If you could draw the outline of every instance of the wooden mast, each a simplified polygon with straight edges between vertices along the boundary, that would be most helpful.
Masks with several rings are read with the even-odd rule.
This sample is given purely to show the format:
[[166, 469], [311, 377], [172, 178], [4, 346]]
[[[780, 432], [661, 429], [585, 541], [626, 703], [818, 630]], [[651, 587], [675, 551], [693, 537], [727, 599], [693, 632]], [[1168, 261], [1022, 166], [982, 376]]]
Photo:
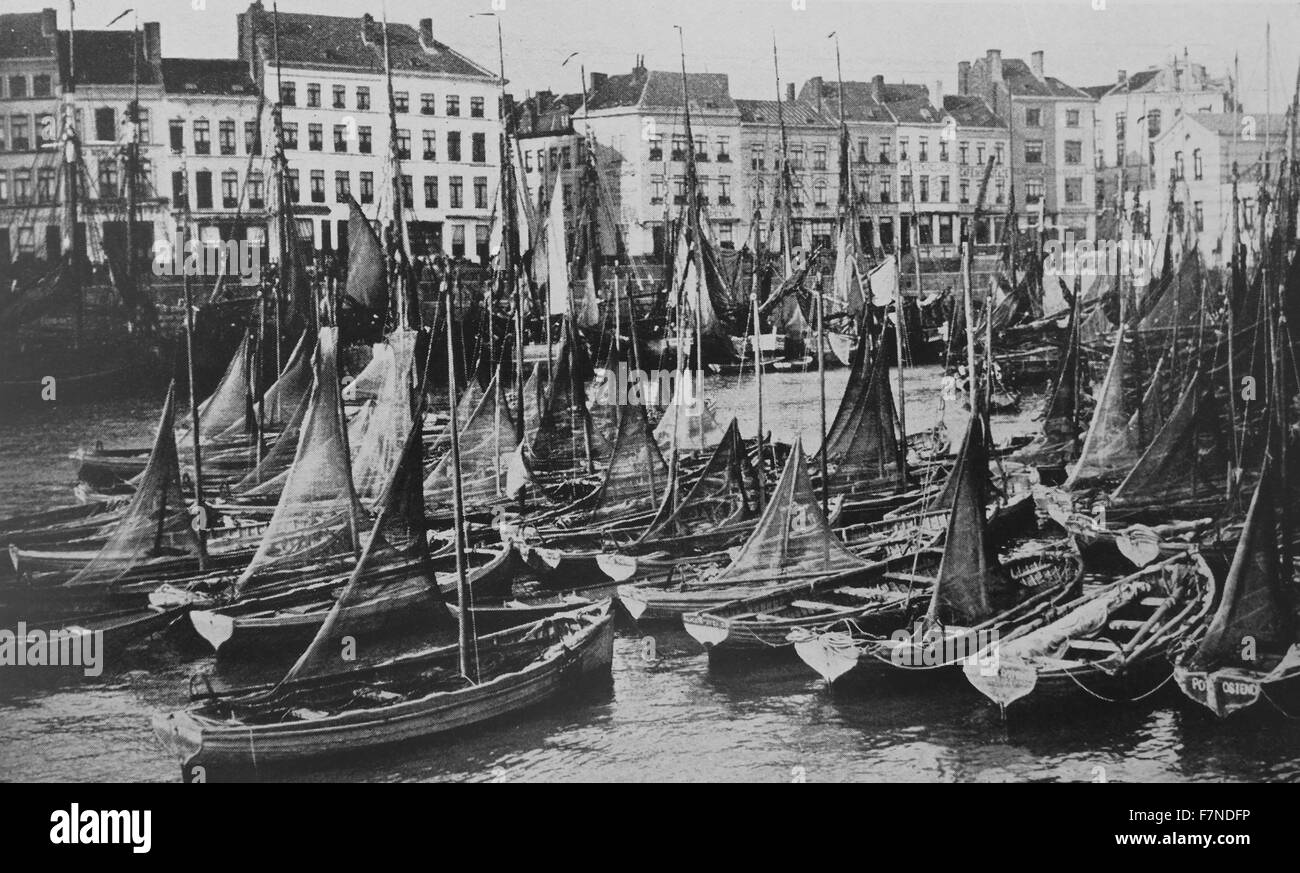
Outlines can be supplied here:
[[[455, 350], [451, 330], [446, 332], [446, 349], [448, 364], [448, 381], [450, 453], [452, 468], [455, 566], [457, 575], [459, 667], [463, 676], [478, 684], [478, 660], [472, 665], [475, 673], [471, 676], [470, 652], [474, 639], [472, 602], [466, 570], [465, 541], [459, 435], [455, 373]], [[443, 302], [447, 310], [447, 322], [449, 327], [452, 302], [451, 278], [444, 278]]]
[[[206, 569], [206, 538], [207, 520], [203, 497], [202, 458], [199, 407], [195, 374], [194, 337], [194, 315], [190, 271], [182, 269], [185, 312], [186, 357], [191, 424], [190, 432], [194, 457], [193, 462], [193, 488], [195, 504], [196, 526], [199, 548], [199, 567], [201, 571]], [[185, 187], [185, 230], [189, 231], [191, 224], [188, 185], [188, 169], [183, 159], [181, 169]], [[258, 439], [260, 446], [260, 432]]]
[[773, 46], [774, 68], [777, 92], [777, 109], [781, 143], [780, 176], [777, 189], [782, 238], [782, 251], [786, 278], [793, 276], [792, 254], [792, 232], [793, 222], [791, 208], [793, 189], [788, 158], [788, 144], [783, 109], [784, 98], [781, 92], [781, 84], [776, 39], [773, 33]]
[[[398, 148], [395, 97], [393, 85], [386, 13], [386, 3], [381, 7], [383, 34], [383, 56], [389, 119], [389, 148], [392, 173], [394, 240], [400, 242], [402, 251], [390, 268], [390, 275], [397, 277], [397, 286], [389, 296], [397, 304], [398, 314], [397, 324], [405, 329], [409, 324], [409, 303], [406, 285], [408, 277], [404, 266], [408, 261], [410, 250], [409, 229], [403, 218], [404, 201], [403, 197], [400, 153]], [[451, 313], [449, 308], [447, 325], [450, 331]]]

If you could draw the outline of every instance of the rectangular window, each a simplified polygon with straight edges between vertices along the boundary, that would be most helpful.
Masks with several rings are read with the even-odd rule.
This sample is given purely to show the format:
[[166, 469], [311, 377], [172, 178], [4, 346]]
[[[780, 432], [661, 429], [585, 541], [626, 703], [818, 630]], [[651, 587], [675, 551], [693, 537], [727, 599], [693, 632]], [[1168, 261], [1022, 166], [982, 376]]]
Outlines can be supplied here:
[[357, 86], [356, 91], [356, 108], [359, 110], [369, 110], [371, 107], [370, 90], [368, 86]]
[[431, 93], [421, 93], [421, 113], [425, 115], [436, 115], [436, 104], [435, 95]]
[[208, 171], [197, 171], [195, 175], [195, 199], [196, 209], [207, 210], [213, 208], [213, 196], [212, 173]]
[[426, 208], [439, 208], [438, 176], [425, 176], [423, 180], [424, 196], [424, 204]]
[[959, 158], [958, 163], [965, 166], [968, 162], [969, 143], [964, 141], [959, 143]]
[[1161, 111], [1157, 109], [1148, 110], [1147, 116], [1148, 124], [1148, 137], [1153, 138], [1157, 137], [1161, 130]]
[[9, 179], [7, 171], [0, 170], [0, 205], [9, 203]]
[[651, 177], [651, 205], [661, 205], [664, 201], [666, 185], [665, 178], [661, 175], [655, 175]]
[[1067, 140], [1064, 145], [1064, 159], [1066, 164], [1078, 164], [1082, 163], [1082, 142]]
[[1115, 116], [1115, 131], [1117, 140], [1123, 141], [1126, 137], [1126, 112], [1118, 112]]
[[1201, 149], [1195, 149], [1193, 153], [1193, 171], [1195, 180], [1203, 180], [1203, 158]]
[[1004, 143], [995, 143], [995, 164], [999, 166], [1003, 165], [1004, 161]]
[[1044, 188], [1042, 179], [1029, 179], [1026, 183], [1026, 203], [1036, 203], [1042, 200]]
[[222, 201], [224, 209], [233, 209], [238, 207], [239, 203], [238, 176], [235, 170], [223, 171], [221, 178]]
[[728, 162], [731, 160], [729, 150], [729, 137], [717, 137], [717, 153], [716, 158], [718, 162]]
[[824, 171], [827, 169], [827, 150], [825, 146], [815, 146], [813, 152], [813, 170]]
[[33, 76], [32, 85], [32, 93], [34, 97], [48, 97], [52, 95], [52, 80], [50, 75], [46, 74], [38, 74]]
[[293, 202], [297, 203], [301, 200], [300, 174], [298, 169], [288, 169], [287, 181], [289, 192], [289, 199]]
[[211, 153], [210, 134], [210, 123], [206, 120], [195, 120], [193, 125], [194, 153], [198, 155], [207, 155]]
[[900, 180], [900, 196], [903, 203], [910, 202], [913, 198], [913, 181], [911, 176], [903, 176]]
[[374, 199], [374, 175], [373, 171], [360, 171], [359, 175], [360, 199], [360, 203], [367, 204], [373, 203]]
[[399, 129], [397, 132], [396, 146], [398, 157], [403, 160], [408, 160], [411, 156], [411, 137], [409, 129]]
[[1042, 127], [1041, 116], [1041, 108], [1026, 108], [1025, 113], [1025, 123], [1027, 127]]
[[929, 160], [928, 151], [928, 137], [918, 137], [918, 157], [921, 162], [926, 162]]
[[38, 171], [36, 192], [38, 203], [51, 203], [55, 200], [56, 178], [56, 170], [52, 168], [42, 168]]
[[718, 203], [721, 205], [729, 205], [731, 202], [731, 178], [728, 176], [720, 176], [718, 179], [719, 192]]
[[881, 177], [880, 196], [880, 202], [885, 203], [891, 202], [892, 198], [891, 188], [892, 186], [892, 179], [888, 176]]
[[458, 95], [448, 95], [446, 98], [446, 116], [457, 117], [460, 115], [460, 103]]
[[280, 101], [282, 105], [290, 107], [296, 106], [296, 83], [291, 81], [281, 82], [280, 91]]
[[803, 146], [795, 146], [790, 149], [790, 162], [792, 169], [801, 170], [804, 168], [804, 151]]
[[1027, 140], [1025, 143], [1025, 163], [1030, 164], [1041, 164], [1043, 161], [1043, 140]]
[[312, 170], [310, 177], [310, 198], [312, 203], [325, 203], [325, 175], [324, 170]]
[[909, 144], [909, 138], [905, 137], [900, 137], [898, 143], [898, 161], [904, 161], [908, 160]]
[[985, 163], [986, 143], [981, 142], [976, 144], [976, 165], [982, 167]]
[[337, 84], [332, 86], [333, 108], [340, 109], [346, 108], [346, 86]]
[[321, 99], [321, 87], [319, 83], [309, 83], [307, 87], [307, 106], [310, 108], [319, 108]]
[[[486, 163], [486, 135], [483, 133], [473, 133], [471, 138], [472, 148], [472, 162], [477, 163]], [[563, 151], [565, 156], [565, 169], [569, 168], [568, 158], [569, 148], [565, 147]]]
[[259, 124], [255, 121], [244, 121], [245, 154], [260, 156], [262, 153], [260, 131]]
[[480, 209], [486, 209], [488, 206], [487, 178], [482, 176], [476, 176], [473, 183], [474, 191], [475, 208]]
[[422, 156], [425, 161], [437, 161], [437, 137], [435, 131], [425, 130], [422, 133]]
[[249, 208], [253, 210], [259, 210], [265, 208], [265, 184], [263, 174], [259, 171], [254, 171], [249, 174], [247, 181], [248, 201]]
[[880, 141], [879, 163], [887, 164], [890, 163], [891, 147], [891, 139], [888, 137], [882, 137]]
[[471, 117], [476, 118], [481, 118], [485, 117], [485, 113], [484, 98], [480, 97], [472, 97], [470, 102], [471, 104]]
[[929, 176], [924, 175], [920, 177], [920, 202], [929, 202]]
[[409, 92], [405, 91], [398, 91], [393, 94], [394, 100], [394, 111], [398, 113], [409, 113]]
[[309, 150], [314, 151], [323, 151], [323, 125], [318, 123], [311, 123], [308, 125], [309, 131]]
[[336, 202], [343, 203], [347, 202], [350, 195], [350, 173], [347, 171], [335, 171], [335, 194]]
[[949, 155], [948, 140], [941, 137], [939, 141], [939, 160], [946, 163], [949, 159]]
[[[117, 130], [116, 111], [111, 107], [100, 107], [95, 109], [95, 139], [101, 141], [110, 142], [117, 140]], [[13, 121], [14, 132], [13, 137], [15, 150], [22, 151], [29, 147], [25, 144], [21, 147], [17, 144], [19, 137], [16, 127], [21, 119], [23, 126], [25, 139], [26, 121], [26, 116], [14, 116]]]
[[765, 171], [765, 148], [760, 145], [751, 145], [751, 170], [756, 171]]
[[235, 130], [235, 124], [233, 120], [223, 120], [219, 122], [219, 149], [221, 155], [233, 155], [236, 153]]
[[672, 135], [672, 148], [670, 157], [672, 161], [686, 161], [686, 155], [687, 143], [685, 135]]
[[449, 131], [447, 134], [447, 160], [453, 162], [461, 162], [461, 142], [460, 133], [456, 131]]
[[27, 81], [25, 76], [9, 76], [9, 96], [13, 99], [20, 99], [27, 97]]
[[962, 204], [968, 204], [969, 202], [970, 185], [969, 181], [962, 179], [959, 184], [959, 202]]
[[1064, 183], [1065, 203], [1081, 203], [1083, 200], [1083, 187], [1081, 178], [1067, 178]]
[[[99, 164], [100, 194], [101, 198], [114, 198], [118, 196], [117, 181], [117, 167], [115, 161], [104, 161]], [[28, 204], [31, 199], [31, 171], [26, 169], [14, 170], [14, 203], [20, 205]]]
[[950, 198], [950, 179], [947, 177], [941, 177], [940, 182], [940, 202], [949, 202]]
[[458, 176], [449, 177], [449, 192], [450, 208], [455, 209], [463, 208], [463, 178]]
[[1080, 126], [1080, 111], [1076, 109], [1066, 110], [1066, 127], [1076, 128]]
[[1171, 171], [1171, 175], [1174, 180], [1182, 180], [1185, 176], [1185, 169], [1182, 151], [1177, 151], [1174, 155], [1174, 165]]
[[1202, 201], [1196, 201], [1193, 203], [1194, 225], [1196, 232], [1203, 232], [1205, 228], [1204, 213], [1204, 206]]
[[456, 257], [463, 257], [465, 253], [465, 239], [466, 237], [464, 225], [454, 225], [452, 239], [452, 255]]
[[334, 152], [339, 153], [345, 153], [347, 150], [347, 127], [344, 125], [334, 125], [333, 130], [333, 142]]

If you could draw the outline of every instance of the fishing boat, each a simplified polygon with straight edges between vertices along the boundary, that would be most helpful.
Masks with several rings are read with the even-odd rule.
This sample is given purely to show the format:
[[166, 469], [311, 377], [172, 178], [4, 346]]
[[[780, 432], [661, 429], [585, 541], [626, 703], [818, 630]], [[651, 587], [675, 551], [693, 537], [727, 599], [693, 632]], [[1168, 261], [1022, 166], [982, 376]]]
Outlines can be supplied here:
[[1259, 705], [1261, 699], [1288, 716], [1300, 710], [1300, 634], [1292, 583], [1294, 567], [1289, 548], [1295, 532], [1289, 528], [1289, 515], [1279, 500], [1278, 464], [1268, 463], [1254, 493], [1241, 537], [1238, 541], [1216, 610], [1200, 638], [1190, 640], [1177, 655], [1174, 665], [1174, 681], [1186, 696], [1222, 718]]
[[[1045, 623], [1054, 608], [1075, 594], [1084, 572], [1077, 553], [1054, 544], [1032, 547], [1001, 561], [987, 529], [987, 464], [970, 451], [964, 452], [954, 473], [959, 498], [954, 501], [945, 533], [943, 549], [926, 612], [912, 628], [900, 627], [888, 636], [851, 629], [820, 632], [797, 629], [791, 633], [798, 656], [830, 684], [851, 672], [863, 679], [882, 672], [958, 666], [968, 658], [982, 655], [994, 642], [1003, 642]], [[978, 406], [968, 425], [966, 442], [974, 447], [987, 445], [985, 417]]]
[[1059, 706], [1066, 703], [1131, 702], [1145, 699], [1164, 687], [1171, 675], [1170, 653], [1202, 628], [1217, 592], [1215, 576], [1206, 560], [1198, 553], [1190, 552], [1173, 556], [1113, 582], [1091, 586], [1082, 596], [1057, 608], [1058, 618], [1016, 639], [997, 645], [990, 660], [968, 663], [963, 669], [970, 684], [1003, 708], [1024, 696], [1026, 705]]

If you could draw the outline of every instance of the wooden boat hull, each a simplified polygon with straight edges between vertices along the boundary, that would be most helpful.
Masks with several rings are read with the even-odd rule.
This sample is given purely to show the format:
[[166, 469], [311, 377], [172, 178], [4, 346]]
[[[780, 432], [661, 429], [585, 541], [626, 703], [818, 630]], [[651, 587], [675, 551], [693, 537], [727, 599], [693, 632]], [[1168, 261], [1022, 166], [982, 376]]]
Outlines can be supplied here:
[[[315, 636], [348, 580], [348, 576], [338, 576], [267, 597], [256, 597], [215, 609], [194, 609], [188, 614], [196, 631], [223, 658], [270, 651], [291, 652], [295, 643], [306, 643]], [[417, 567], [402, 570], [409, 578], [394, 584], [413, 583], [402, 591], [356, 604], [347, 613], [348, 627], [363, 633], [395, 628], [428, 619], [437, 605]], [[501, 548], [489, 553], [479, 551], [470, 553], [487, 556], [486, 562], [470, 569], [468, 580], [474, 597], [496, 598], [509, 593], [512, 571], [510, 549]], [[437, 584], [442, 598], [455, 597], [456, 576], [444, 572]]]
[[1247, 710], [1275, 709], [1291, 719], [1300, 713], [1300, 666], [1266, 672], [1231, 668], [1209, 671], [1190, 670], [1181, 665], [1174, 667], [1174, 682], [1186, 697], [1204, 707], [1222, 719]]
[[[350, 754], [402, 742], [430, 739], [452, 731], [502, 718], [548, 701], [581, 682], [610, 677], [613, 653], [614, 628], [608, 603], [571, 615], [582, 615], [582, 627], [556, 643], [522, 669], [455, 691], [437, 691], [392, 705], [348, 709], [309, 720], [253, 724], [234, 724], [207, 717], [195, 709], [154, 717], [152, 730], [165, 749], [180, 761], [184, 781], [206, 780], [211, 769], [255, 772], [258, 768], [299, 762], [344, 753]], [[485, 646], [492, 636], [479, 640]]]

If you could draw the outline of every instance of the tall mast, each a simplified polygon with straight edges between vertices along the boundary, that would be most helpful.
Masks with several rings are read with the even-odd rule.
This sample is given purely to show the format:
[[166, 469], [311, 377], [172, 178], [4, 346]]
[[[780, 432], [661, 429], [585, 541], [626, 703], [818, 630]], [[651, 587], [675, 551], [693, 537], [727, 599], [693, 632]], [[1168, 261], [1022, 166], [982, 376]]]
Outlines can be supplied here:
[[783, 109], [784, 98], [782, 93], [776, 40], [773, 33], [773, 48], [774, 66], [777, 94], [777, 108], [781, 145], [781, 156], [779, 162], [778, 197], [781, 228], [783, 257], [786, 277], [790, 277], [793, 272], [791, 249], [791, 237], [793, 224], [791, 211], [792, 185], [788, 160], [788, 144]]
[[[185, 306], [185, 323], [186, 357], [191, 424], [190, 428], [193, 454], [193, 489], [197, 518], [202, 522], [196, 527], [199, 546], [199, 570], [206, 570], [206, 515], [203, 498], [203, 484], [199, 404], [196, 387], [194, 344], [194, 312], [192, 296], [190, 270], [183, 270], [183, 287]], [[188, 185], [188, 172], [186, 164], [182, 159], [181, 169], [185, 188], [184, 212], [186, 233], [190, 232], [191, 222]], [[261, 435], [259, 431], [258, 438], [259, 447]]]
[[[687, 142], [687, 214], [690, 224], [693, 250], [690, 254], [697, 271], [699, 289], [696, 296], [695, 327], [695, 359], [699, 382], [696, 386], [697, 394], [702, 391], [703, 368], [702, 341], [702, 296], [708, 292], [707, 277], [704, 271], [702, 248], [702, 224], [699, 211], [698, 181], [694, 139], [692, 129], [684, 46], [684, 36], [682, 28], [678, 25], [680, 51], [685, 130]], [[681, 340], [679, 335], [679, 357], [682, 357]]]
[[[281, 65], [279, 48], [278, 5], [273, 2], [272, 30], [276, 88], [272, 111], [273, 131], [275, 140], [273, 166], [276, 177], [277, 203], [277, 235], [279, 262], [274, 303], [277, 374], [283, 370], [282, 351], [281, 320], [283, 307], [290, 294], [288, 269], [291, 256], [290, 245], [296, 243], [296, 228], [290, 226], [290, 189], [284, 145], [281, 97], [282, 93]], [[313, 305], [312, 309], [313, 315], [317, 308]]]
[[451, 279], [444, 279], [444, 304], [446, 308], [446, 349], [448, 365], [448, 379], [450, 454], [452, 466], [455, 565], [457, 574], [459, 667], [462, 675], [477, 684], [477, 661], [471, 676], [470, 651], [474, 640], [472, 602], [466, 570], [465, 537], [458, 420], [455, 371], [455, 349], [450, 326], [452, 307]]
[[131, 122], [130, 139], [128, 144], [126, 173], [127, 179], [126, 264], [126, 285], [134, 293], [136, 288], [135, 239], [135, 217], [137, 206], [137, 193], [136, 189], [139, 135], [139, 41], [138, 14], [133, 12], [133, 23], [131, 47], [132, 57], [133, 101], [128, 116]]
[[75, 28], [74, 21], [75, 3], [69, 1], [69, 77], [63, 84], [63, 148], [65, 195], [65, 214], [62, 250], [68, 262], [68, 268], [77, 298], [74, 339], [74, 348], [80, 347], [84, 326], [85, 295], [80, 267], [84, 258], [77, 232], [78, 218], [80, 152], [78, 133], [75, 127], [75, 112], [73, 101], [76, 74], [75, 53]]
[[[386, 3], [382, 9], [384, 66], [388, 104], [390, 153], [390, 159], [392, 167], [393, 205], [393, 220], [396, 226], [394, 230], [401, 242], [404, 253], [410, 253], [409, 231], [403, 217], [403, 206], [400, 156], [397, 143], [397, 127], [395, 101], [389, 47]], [[407, 301], [399, 298], [400, 321], [405, 326], [407, 318]]]
[[820, 461], [821, 489], [821, 498], [823, 514], [829, 514], [829, 487], [826, 443], [827, 435], [824, 336], [824, 300], [823, 277], [819, 268], [815, 297], [817, 305], [816, 309], [817, 355], [819, 389], [819, 433], [820, 439], [818, 456]]

